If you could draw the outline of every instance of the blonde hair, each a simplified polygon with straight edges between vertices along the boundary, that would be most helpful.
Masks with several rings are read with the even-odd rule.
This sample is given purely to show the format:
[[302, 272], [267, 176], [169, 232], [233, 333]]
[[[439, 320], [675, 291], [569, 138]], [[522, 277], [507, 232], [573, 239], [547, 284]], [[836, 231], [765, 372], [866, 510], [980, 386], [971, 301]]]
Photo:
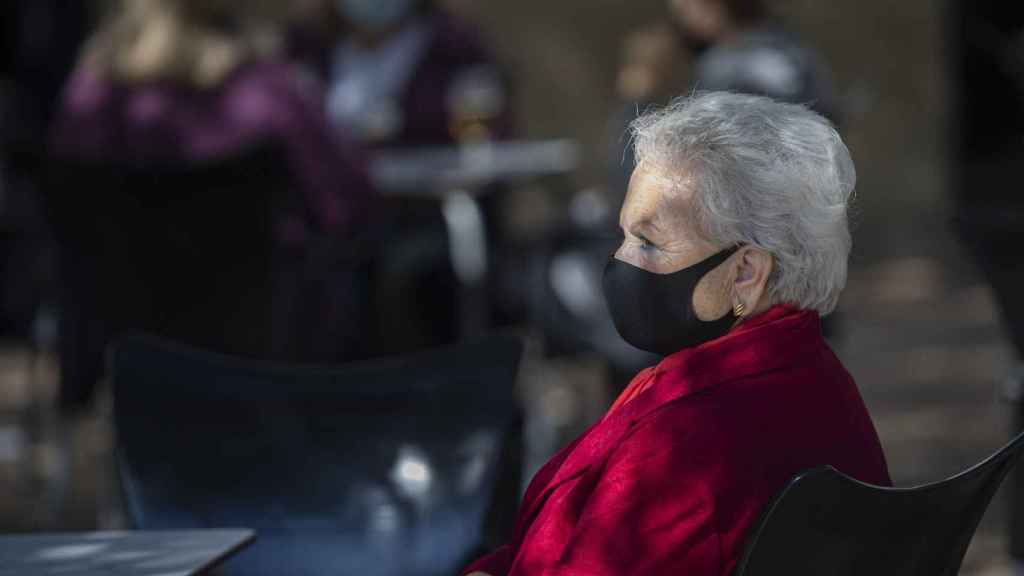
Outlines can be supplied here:
[[86, 64], [100, 69], [116, 81], [126, 83], [143, 83], [161, 80], [178, 81], [201, 88], [216, 87], [240, 65], [251, 59], [270, 56], [277, 49], [278, 40], [274, 26], [273, 0], [120, 0], [107, 22], [92, 38], [85, 51]]

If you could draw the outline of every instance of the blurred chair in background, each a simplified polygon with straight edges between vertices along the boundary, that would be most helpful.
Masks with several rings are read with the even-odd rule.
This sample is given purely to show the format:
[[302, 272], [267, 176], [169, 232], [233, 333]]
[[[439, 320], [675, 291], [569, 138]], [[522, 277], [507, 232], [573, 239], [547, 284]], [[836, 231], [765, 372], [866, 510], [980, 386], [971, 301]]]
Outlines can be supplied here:
[[513, 388], [523, 346], [515, 339], [496, 338], [424, 354], [332, 369], [279, 367], [200, 352], [148, 338], [128, 338], [113, 349], [112, 360], [117, 450], [127, 507], [136, 527], [146, 530], [243, 526], [257, 529], [257, 543], [226, 566], [227, 575], [299, 575], [332, 573], [405, 576], [453, 574], [472, 555], [508, 535], [519, 491], [518, 412]]
[[[1021, 264], [1019, 248], [1024, 240], [1024, 201], [1020, 188], [1020, 173], [1024, 153], [1024, 7], [1021, 3], [982, 0], [953, 2], [949, 13], [953, 40], [952, 61], [955, 80], [953, 96], [955, 161], [952, 166], [955, 218], [960, 234], [989, 284], [1000, 310], [1002, 323], [1016, 356], [1017, 367], [1007, 376], [1004, 388], [1005, 397], [1015, 404], [1015, 431], [1024, 428], [1024, 301], [1024, 268]], [[1019, 469], [1012, 473], [1010, 551], [1017, 564], [1017, 574], [1024, 574], [1024, 475]]]
[[[369, 223], [367, 211], [372, 194], [369, 179], [357, 148], [338, 137], [326, 122], [320, 93], [276, 56], [278, 44], [274, 26], [278, 3], [266, 2], [184, 0], [126, 0], [117, 4], [108, 20], [91, 39], [66, 89], [51, 134], [51, 153], [57, 161], [122, 167], [136, 174], [182, 171], [269, 143], [281, 151], [268, 170], [284, 170], [288, 174], [277, 200], [271, 224], [280, 269], [276, 270], [277, 305], [296, 301], [305, 308], [281, 310], [279, 316], [296, 318], [295, 334], [323, 334], [335, 348], [329, 356], [343, 356], [345, 347], [359, 344], [364, 327], [348, 313], [356, 276], [352, 270], [324, 268], [329, 258], [309, 256], [334, 250], [351, 252], [354, 239]], [[197, 201], [191, 207], [198, 211], [220, 207], [220, 235], [231, 237], [240, 218], [264, 218], [265, 200], [255, 193], [251, 200], [235, 194], [235, 211], [212, 197], [206, 206]], [[210, 215], [185, 211], [167, 219], [162, 230]], [[106, 216], [83, 200], [78, 218], [101, 222]], [[76, 193], [102, 201], [103, 189], [73, 189]], [[86, 396], [72, 394], [61, 402], [68, 407], [86, 400]], [[263, 247], [236, 245], [240, 259]], [[250, 185], [259, 172], [242, 175], [230, 170]], [[292, 351], [301, 359], [305, 351]], [[71, 194], [67, 188], [54, 194]]]
[[[327, 111], [335, 128], [344, 133], [353, 135], [379, 155], [397, 151], [405, 153], [474, 144], [505, 138], [511, 131], [509, 81], [472, 27], [433, 0], [335, 0], [321, 4], [320, 17], [296, 29], [290, 38], [293, 57], [328, 86]], [[460, 281], [450, 256], [453, 243], [459, 241], [447, 223], [441, 196], [403, 194], [387, 198], [384, 204], [387, 224], [382, 227], [374, 269], [377, 325], [376, 353], [399, 353], [450, 342], [460, 336], [462, 302]], [[500, 230], [496, 194], [477, 194], [489, 230]], [[484, 239], [490, 252], [501, 251], [501, 238], [489, 235]]]

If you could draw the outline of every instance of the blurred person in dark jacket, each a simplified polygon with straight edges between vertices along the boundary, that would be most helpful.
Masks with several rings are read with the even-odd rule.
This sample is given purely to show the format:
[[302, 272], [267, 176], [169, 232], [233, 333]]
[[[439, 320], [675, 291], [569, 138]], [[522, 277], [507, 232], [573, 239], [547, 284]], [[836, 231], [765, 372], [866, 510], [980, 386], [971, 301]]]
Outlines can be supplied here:
[[410, 147], [452, 144], [467, 140], [490, 139], [506, 136], [510, 129], [508, 83], [502, 71], [469, 25], [445, 10], [434, 0], [334, 0], [322, 8], [327, 15], [314, 32], [310, 26], [293, 36], [292, 50], [296, 57], [322, 78], [328, 86], [327, 108], [332, 121], [341, 129], [355, 134], [373, 147]]
[[835, 123], [839, 122], [839, 111], [831, 74], [818, 55], [773, 17], [764, 0], [668, 0], [672, 23], [683, 45], [694, 57], [693, 86], [699, 90], [722, 90], [767, 96], [780, 101], [806, 105]]
[[[472, 27], [434, 0], [332, 0], [321, 3], [318, 18], [310, 17], [290, 35], [290, 50], [294, 59], [328, 86], [326, 111], [336, 129], [356, 137], [375, 153], [455, 146], [506, 138], [511, 132], [509, 81]], [[449, 342], [458, 337], [463, 294], [451, 261], [450, 233], [437, 199], [427, 194], [421, 197], [395, 196], [385, 202], [387, 241], [375, 260], [378, 329], [377, 348], [380, 353], [400, 353]], [[496, 194], [480, 194], [479, 201], [489, 230], [495, 230], [499, 218]], [[488, 250], [502, 251], [500, 239], [488, 236]], [[488, 318], [506, 316], [503, 311], [489, 305]]]

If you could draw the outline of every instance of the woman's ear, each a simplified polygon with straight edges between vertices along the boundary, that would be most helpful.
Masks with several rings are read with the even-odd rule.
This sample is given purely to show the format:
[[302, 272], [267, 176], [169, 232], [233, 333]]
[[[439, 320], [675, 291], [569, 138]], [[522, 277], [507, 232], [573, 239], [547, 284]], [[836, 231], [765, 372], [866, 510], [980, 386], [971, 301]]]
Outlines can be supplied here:
[[742, 304], [744, 310], [748, 311], [747, 315], [759, 313], [768, 307], [767, 300], [767, 284], [774, 268], [774, 258], [768, 251], [752, 246], [745, 246], [738, 251], [735, 258], [736, 273], [734, 283], [734, 306]]

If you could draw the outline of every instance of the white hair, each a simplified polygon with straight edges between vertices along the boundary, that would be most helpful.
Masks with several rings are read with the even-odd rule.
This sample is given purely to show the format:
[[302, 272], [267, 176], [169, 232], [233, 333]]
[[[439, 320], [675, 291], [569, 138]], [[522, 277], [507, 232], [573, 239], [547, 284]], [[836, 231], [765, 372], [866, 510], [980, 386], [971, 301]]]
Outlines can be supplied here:
[[698, 92], [678, 99], [665, 108], [642, 115], [631, 126], [637, 161], [649, 164], [680, 185], [689, 181], [695, 188], [692, 216], [702, 236], [717, 246], [751, 245], [773, 254], [775, 265], [767, 287], [771, 304], [786, 303], [827, 314], [833, 311], [846, 282], [851, 240], [847, 215], [856, 181], [856, 172], [849, 151], [831, 123], [805, 106], [782, 103], [763, 97], [723, 92]]

